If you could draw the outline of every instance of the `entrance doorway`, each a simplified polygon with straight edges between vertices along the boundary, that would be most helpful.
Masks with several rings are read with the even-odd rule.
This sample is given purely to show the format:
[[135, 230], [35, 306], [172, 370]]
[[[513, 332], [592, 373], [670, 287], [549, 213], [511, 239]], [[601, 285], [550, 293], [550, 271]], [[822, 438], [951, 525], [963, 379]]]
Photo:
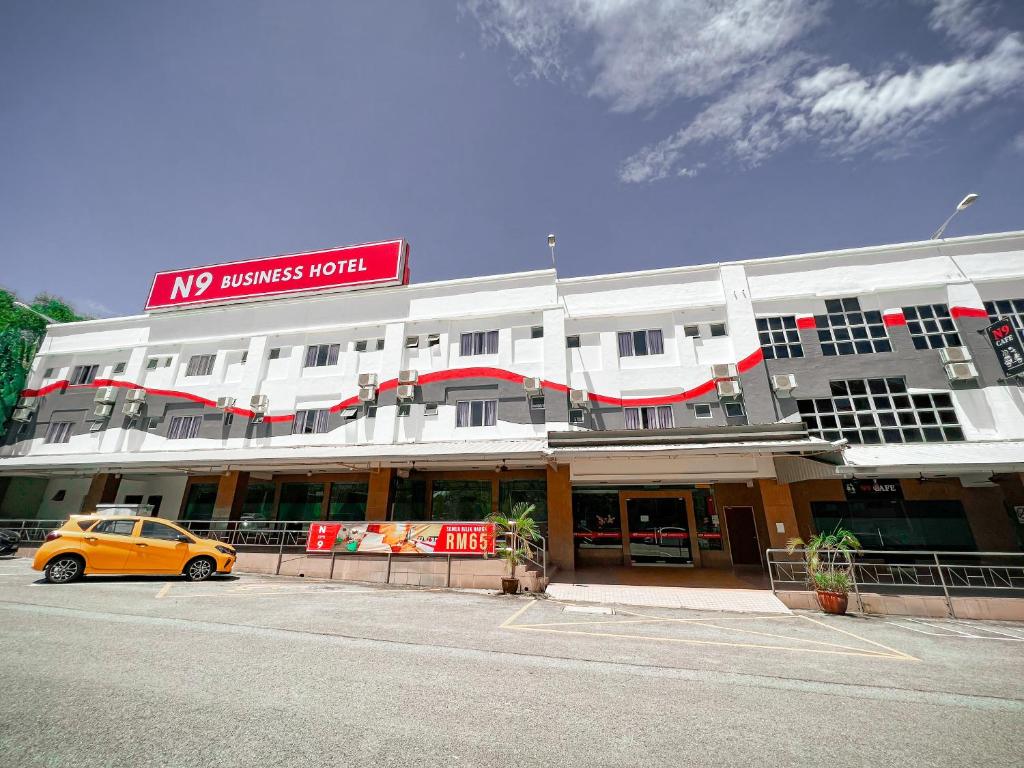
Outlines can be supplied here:
[[700, 550], [694, 547], [691, 533], [695, 528], [691, 493], [672, 491], [627, 492], [620, 492], [620, 517], [623, 527], [623, 563], [638, 566], [650, 565], [665, 566], [691, 566], [700, 564]]
[[725, 507], [724, 512], [733, 566], [746, 565], [762, 565], [762, 561], [753, 508], [748, 506], [741, 507]]

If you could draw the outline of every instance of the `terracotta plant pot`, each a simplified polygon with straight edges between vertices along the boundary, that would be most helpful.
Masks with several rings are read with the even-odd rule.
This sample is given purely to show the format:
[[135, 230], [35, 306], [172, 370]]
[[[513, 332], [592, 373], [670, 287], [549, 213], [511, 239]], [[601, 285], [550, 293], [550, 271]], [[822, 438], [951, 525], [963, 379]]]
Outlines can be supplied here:
[[515, 577], [502, 577], [501, 582], [502, 586], [501, 590], [503, 594], [517, 594], [519, 589], [519, 580]]
[[846, 615], [848, 604], [848, 595], [844, 593], [835, 592], [823, 590], [816, 590], [817, 601], [820, 607], [825, 613], [837, 615]]

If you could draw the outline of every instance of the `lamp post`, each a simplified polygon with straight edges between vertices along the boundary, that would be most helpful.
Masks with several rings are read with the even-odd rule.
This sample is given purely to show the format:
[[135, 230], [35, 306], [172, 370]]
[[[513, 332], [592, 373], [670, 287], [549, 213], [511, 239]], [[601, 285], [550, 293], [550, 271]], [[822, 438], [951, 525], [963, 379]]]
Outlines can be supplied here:
[[58, 324], [58, 321], [35, 309], [23, 302], [16, 300], [12, 303], [18, 307], [27, 311], [41, 318], [50, 324]]
[[552, 233], [547, 236], [547, 243], [550, 250], [552, 263], [553, 268], [557, 269], [555, 259], [555, 252], [556, 238], [555, 234]]
[[941, 239], [945, 230], [954, 217], [978, 200], [979, 195], [975, 193], [970, 193], [963, 198], [952, 213], [935, 232], [930, 239], [934, 240]]

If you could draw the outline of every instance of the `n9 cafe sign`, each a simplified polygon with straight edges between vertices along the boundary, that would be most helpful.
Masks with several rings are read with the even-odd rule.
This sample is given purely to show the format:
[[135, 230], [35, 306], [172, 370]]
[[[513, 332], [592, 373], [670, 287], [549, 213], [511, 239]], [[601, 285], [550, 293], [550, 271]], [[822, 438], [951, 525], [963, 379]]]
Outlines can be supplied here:
[[495, 551], [495, 523], [477, 522], [437, 523], [361, 523], [315, 522], [310, 525], [306, 546], [306, 552], [321, 552], [403, 554], [493, 555]]
[[146, 305], [146, 310], [167, 309], [311, 292], [408, 284], [408, 245], [404, 239], [388, 241], [185, 269], [160, 272], [155, 275]]

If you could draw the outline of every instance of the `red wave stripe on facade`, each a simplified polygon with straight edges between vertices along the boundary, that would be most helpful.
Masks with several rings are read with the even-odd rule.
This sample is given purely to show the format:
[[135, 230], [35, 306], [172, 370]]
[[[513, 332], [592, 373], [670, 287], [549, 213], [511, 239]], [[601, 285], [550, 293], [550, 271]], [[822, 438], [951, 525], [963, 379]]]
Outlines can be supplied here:
[[962, 317], [973, 318], [983, 318], [988, 319], [988, 314], [986, 310], [972, 307], [955, 306], [950, 309], [950, 314], [953, 319]]
[[896, 312], [883, 315], [883, 322], [885, 326], [906, 326], [906, 320], [905, 315], [901, 312]]
[[[20, 395], [24, 397], [44, 397], [52, 392], [110, 386], [126, 389], [142, 389], [149, 395], [186, 400], [212, 408], [216, 408], [216, 401], [183, 391], [145, 387], [133, 382], [108, 379], [97, 379], [88, 384], [72, 385], [66, 380], [58, 381], [39, 389], [23, 389]], [[420, 385], [438, 382], [477, 378], [502, 380], [522, 384], [525, 376], [505, 369], [489, 367], [467, 367], [425, 373], [417, 378]], [[621, 406], [646, 406], [663, 405], [686, 401], [708, 393], [715, 389], [716, 380], [711, 380], [677, 394], [653, 397], [623, 398], [590, 393], [589, 398], [595, 402]], [[739, 375], [747, 372], [763, 362], [763, 352], [758, 348], [755, 352], [740, 360], [736, 365]], [[331, 406], [328, 410], [334, 413], [359, 403], [358, 396], [351, 396]], [[564, 393], [571, 389], [567, 385], [542, 379], [542, 388]], [[280, 414], [264, 417], [263, 421], [269, 423], [294, 421], [295, 414]], [[377, 385], [378, 393], [396, 389], [399, 384], [398, 379], [389, 379]], [[251, 409], [229, 407], [225, 412], [250, 418], [255, 414]]]
[[816, 320], [814, 316], [805, 316], [803, 317], [797, 317], [796, 324], [798, 329], [816, 329]]

